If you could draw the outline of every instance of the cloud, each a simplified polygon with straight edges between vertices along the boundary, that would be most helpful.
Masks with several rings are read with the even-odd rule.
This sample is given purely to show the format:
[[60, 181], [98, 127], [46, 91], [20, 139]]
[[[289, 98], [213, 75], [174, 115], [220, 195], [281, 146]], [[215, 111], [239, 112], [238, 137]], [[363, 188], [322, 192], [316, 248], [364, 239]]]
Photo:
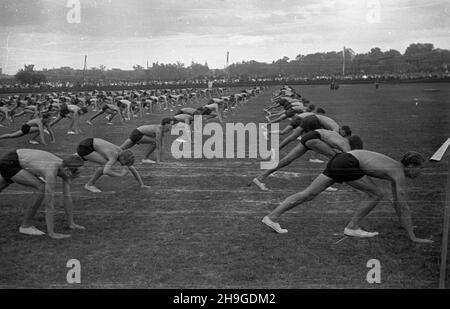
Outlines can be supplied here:
[[230, 49], [232, 61], [249, 60], [272, 61], [286, 55], [293, 59], [297, 54], [340, 49], [344, 45], [351, 47], [358, 52], [365, 52], [375, 46], [403, 50], [410, 42], [429, 41], [442, 48], [450, 48], [450, 43], [448, 39], [450, 2], [446, 0], [379, 0], [381, 23], [368, 23], [368, 0], [171, 0], [81, 0], [81, 24], [68, 24], [66, 16], [69, 10], [66, 6], [67, 0], [0, 0], [0, 65], [6, 72], [12, 72], [23, 65], [23, 61], [33, 61], [39, 67], [51, 67], [65, 65], [81, 66], [79, 55], [89, 54], [90, 66], [104, 64], [110, 67], [130, 66], [148, 59], [163, 62], [180, 60], [188, 64], [192, 58], [202, 62], [206, 59], [212, 67], [222, 67], [225, 52]]

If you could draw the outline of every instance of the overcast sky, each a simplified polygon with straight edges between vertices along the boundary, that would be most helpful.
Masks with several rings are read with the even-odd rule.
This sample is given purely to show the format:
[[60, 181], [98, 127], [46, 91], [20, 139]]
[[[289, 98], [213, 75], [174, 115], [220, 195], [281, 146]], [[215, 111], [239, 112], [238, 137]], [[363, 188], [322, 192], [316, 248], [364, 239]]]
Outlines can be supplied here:
[[88, 55], [88, 67], [97, 67], [102, 64], [109, 68], [131, 69], [136, 63], [146, 67], [146, 62], [172, 63], [179, 61], [189, 66], [192, 60], [202, 63], [207, 61], [210, 68], [223, 68], [226, 63], [226, 51], [230, 50], [230, 63], [246, 60], [253, 60], [269, 62], [286, 56], [292, 59], [297, 55], [324, 51], [341, 50], [344, 45], [359, 53], [368, 51], [373, 47], [379, 47], [383, 50], [396, 49], [403, 53], [406, 47], [412, 42], [433, 43], [436, 47], [450, 49], [450, 0], [444, 0], [269, 0], [80, 0], [81, 8], [80, 23], [69, 23], [67, 17], [71, 9], [66, 7], [68, 0], [0, 0], [0, 65], [6, 73], [13, 74], [24, 64], [35, 64], [37, 69], [65, 66], [83, 68], [84, 54]]

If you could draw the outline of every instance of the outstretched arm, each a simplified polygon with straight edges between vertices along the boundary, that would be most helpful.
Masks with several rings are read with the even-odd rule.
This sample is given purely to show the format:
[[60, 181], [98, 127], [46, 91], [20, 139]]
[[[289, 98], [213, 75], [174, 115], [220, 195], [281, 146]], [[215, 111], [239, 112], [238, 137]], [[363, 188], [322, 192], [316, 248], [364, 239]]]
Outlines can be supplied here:
[[52, 144], [53, 143], [55, 142], [55, 138], [52, 130], [51, 129], [50, 125], [46, 125], [45, 127], [47, 130], [50, 136]]
[[299, 127], [295, 129], [287, 138], [282, 141], [279, 147], [280, 151], [282, 149], [290, 143], [294, 141], [303, 133], [303, 129], [300, 127]]
[[75, 224], [73, 217], [73, 204], [71, 196], [70, 187], [70, 181], [66, 180], [63, 180], [63, 188], [64, 206], [67, 219], [68, 227], [71, 229], [85, 229], [84, 227], [79, 225]]
[[156, 134], [156, 159], [158, 163], [161, 162], [162, 156], [163, 139], [163, 135], [161, 131], [162, 130], [158, 130]]
[[149, 186], [145, 185], [139, 173], [134, 166], [129, 166], [128, 168], [138, 182], [142, 189], [143, 188], [150, 188]]
[[70, 235], [60, 234], [54, 232], [54, 216], [55, 212], [54, 205], [54, 189], [56, 181], [57, 176], [49, 173], [49, 174], [45, 176], [45, 202], [44, 200], [46, 210], [45, 214], [45, 218], [47, 227], [47, 231], [49, 236], [54, 239], [60, 239], [70, 237]]
[[122, 177], [126, 175], [127, 174], [127, 170], [126, 168], [122, 168], [120, 172], [117, 172], [113, 171], [112, 166], [118, 161], [114, 158], [109, 158], [109, 159], [105, 165], [104, 167], [103, 174], [106, 175], [113, 177]]
[[431, 243], [433, 240], [417, 238], [414, 233], [413, 228], [411, 213], [408, 205], [406, 201], [406, 193], [404, 190], [404, 179], [398, 179], [392, 183], [392, 187], [393, 199], [394, 208], [400, 221], [401, 226], [407, 231], [408, 235], [413, 242], [424, 243]]

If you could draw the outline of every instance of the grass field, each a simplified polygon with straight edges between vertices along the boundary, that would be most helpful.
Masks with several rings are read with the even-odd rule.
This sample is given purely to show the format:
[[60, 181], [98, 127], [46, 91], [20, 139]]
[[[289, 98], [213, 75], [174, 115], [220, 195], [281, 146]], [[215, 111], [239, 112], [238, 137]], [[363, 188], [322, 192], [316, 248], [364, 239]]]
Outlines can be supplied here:
[[[105, 193], [95, 195], [81, 188], [93, 171], [94, 165], [87, 165], [73, 187], [76, 221], [88, 229], [73, 233], [70, 239], [57, 241], [44, 237], [27, 237], [17, 232], [25, 208], [34, 196], [29, 190], [14, 184], [0, 194], [0, 287], [22, 288], [74, 287], [66, 282], [67, 262], [70, 258], [81, 261], [81, 288], [382, 288], [436, 288], [438, 282], [445, 189], [448, 166], [446, 162], [427, 164], [422, 176], [408, 183], [409, 202], [418, 237], [433, 237], [433, 245], [418, 245], [410, 242], [404, 230], [400, 228], [393, 209], [386, 198], [364, 222], [366, 228], [380, 232], [379, 236], [372, 239], [347, 238], [341, 241], [344, 227], [365, 196], [344, 185], [337, 185], [339, 192], [323, 193], [314, 200], [285, 214], [279, 222], [290, 231], [284, 235], [274, 234], [259, 221], [287, 196], [306, 187], [324, 168], [324, 164], [312, 164], [307, 161], [308, 155], [269, 179], [267, 185], [274, 191], [263, 192], [249, 183], [260, 172], [258, 159], [174, 160], [168, 150], [171, 142], [166, 142], [165, 162], [159, 165], [136, 165], [151, 190], [143, 192], [129, 175], [119, 179], [102, 178], [98, 185]], [[327, 86], [301, 86], [299, 92], [341, 124], [351, 126], [354, 133], [363, 137], [366, 149], [384, 153], [397, 159], [407, 150], [419, 151], [429, 158], [450, 135], [450, 88], [448, 84], [410, 84], [406, 85], [382, 85], [377, 92], [372, 85], [341, 85], [339, 91], [330, 92]], [[157, 123], [167, 112], [111, 127], [100, 116], [94, 128], [83, 124], [84, 136], [65, 136], [65, 121], [55, 127], [57, 144], [48, 145], [45, 149], [59, 155], [74, 153], [78, 142], [88, 136], [101, 137], [119, 145], [136, 126], [147, 123]], [[227, 122], [265, 122], [263, 108], [268, 104], [271, 94], [277, 88], [272, 88], [232, 114], [227, 115]], [[381, 284], [369, 285], [366, 280], [369, 259], [378, 259], [381, 264]], [[0, 156], [14, 148], [43, 148], [28, 144], [26, 138], [0, 142]], [[56, 231], [66, 231], [61, 197], [58, 193]], [[36, 218], [36, 227], [45, 230], [44, 213], [40, 211]], [[139, 162], [143, 155], [144, 146], [133, 148]], [[423, 88], [438, 88], [441, 92], [424, 92]], [[377, 181], [385, 189], [387, 184]], [[10, 131], [0, 127], [0, 132]]]

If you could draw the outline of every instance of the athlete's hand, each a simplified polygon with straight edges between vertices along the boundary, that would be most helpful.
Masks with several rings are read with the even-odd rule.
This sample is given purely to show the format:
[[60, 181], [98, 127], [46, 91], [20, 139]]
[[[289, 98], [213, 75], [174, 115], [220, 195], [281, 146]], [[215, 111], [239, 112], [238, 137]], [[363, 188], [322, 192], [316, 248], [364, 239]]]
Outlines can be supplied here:
[[73, 230], [85, 230], [86, 228], [80, 225], [73, 223], [69, 225], [69, 228]]
[[410, 239], [413, 240], [411, 241], [418, 243], [430, 244], [433, 243], [433, 240], [429, 239], [423, 239], [415, 237]]
[[72, 236], [68, 234], [64, 234], [54, 233], [52, 235], [48, 235], [53, 239], [63, 239], [71, 237]]

